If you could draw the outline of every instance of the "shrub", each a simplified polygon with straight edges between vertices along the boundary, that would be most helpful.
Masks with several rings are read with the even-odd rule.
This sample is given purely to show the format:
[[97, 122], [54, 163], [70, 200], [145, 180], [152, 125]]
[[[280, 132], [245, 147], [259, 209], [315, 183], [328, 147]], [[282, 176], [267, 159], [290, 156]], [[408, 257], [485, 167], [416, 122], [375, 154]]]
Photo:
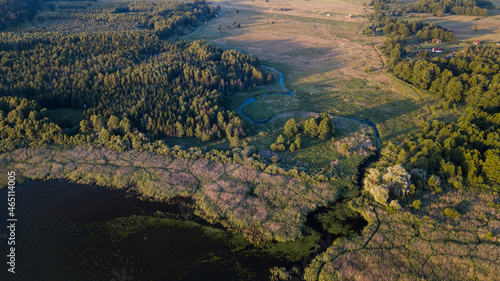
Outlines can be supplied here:
[[443, 212], [443, 214], [451, 218], [456, 218], [460, 217], [459, 213], [454, 209], [452, 208], [445, 208]]
[[421, 200], [414, 200], [412, 204], [415, 209], [420, 209], [422, 204]]

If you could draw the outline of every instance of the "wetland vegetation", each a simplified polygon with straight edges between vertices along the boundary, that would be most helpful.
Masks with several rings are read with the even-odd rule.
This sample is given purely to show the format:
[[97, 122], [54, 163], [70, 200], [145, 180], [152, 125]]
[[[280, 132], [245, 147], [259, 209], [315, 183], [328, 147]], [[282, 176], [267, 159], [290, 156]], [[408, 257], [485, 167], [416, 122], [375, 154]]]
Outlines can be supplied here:
[[[459, 275], [467, 279], [494, 279], [498, 274], [500, 153], [498, 48], [492, 40], [499, 34], [493, 21], [499, 18], [493, 1], [423, 1], [408, 3], [326, 0], [294, 2], [284, 0], [192, 1], [4, 1], [0, 21], [0, 169], [17, 171], [19, 183], [37, 180], [64, 179], [83, 184], [105, 186], [120, 190], [83, 186], [81, 197], [115, 192], [111, 206], [121, 205], [125, 190], [141, 208], [125, 211], [107, 209], [108, 216], [63, 225], [45, 220], [39, 224], [58, 226], [87, 242], [79, 258], [93, 276], [110, 279], [123, 269], [146, 280], [200, 280], [208, 276], [222, 280], [342, 280], [425, 279], [450, 280]], [[34, 181], [18, 188], [27, 191], [44, 185], [29, 198], [45, 198], [55, 181]], [[49, 272], [47, 276], [67, 276], [69, 272]], [[163, 262], [182, 256], [179, 264]], [[431, 52], [442, 45], [444, 52]], [[82, 270], [77, 263], [71, 269]]]

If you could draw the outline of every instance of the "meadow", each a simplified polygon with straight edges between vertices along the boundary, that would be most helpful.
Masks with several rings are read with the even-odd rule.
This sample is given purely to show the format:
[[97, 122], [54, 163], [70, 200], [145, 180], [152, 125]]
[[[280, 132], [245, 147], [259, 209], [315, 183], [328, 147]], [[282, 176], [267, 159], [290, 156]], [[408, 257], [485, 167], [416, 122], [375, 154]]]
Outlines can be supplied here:
[[[365, 23], [364, 14], [368, 11], [361, 2], [335, 1], [315, 1], [302, 4], [286, 1], [215, 1], [214, 5], [221, 6], [218, 17], [183, 37], [187, 41], [203, 39], [215, 45], [257, 56], [262, 63], [276, 68], [283, 73], [286, 86], [295, 92], [296, 96], [274, 96], [259, 100], [247, 107], [245, 112], [258, 119], [292, 111], [325, 112], [337, 115], [369, 119], [377, 125], [383, 140], [390, 140], [413, 130], [425, 104], [434, 105], [437, 100], [424, 92], [417, 91], [407, 84], [392, 78], [385, 73], [384, 62], [374, 46], [382, 42], [382, 38], [374, 37], [365, 37], [358, 32]], [[235, 94], [227, 98], [228, 103], [236, 107], [249, 96], [254, 96], [267, 90], [264, 88], [258, 92]], [[232, 28], [234, 22], [242, 24], [240, 28]], [[276, 10], [286, 7], [287, 11]], [[347, 14], [352, 14], [351, 18], [346, 18]], [[367, 67], [373, 70], [367, 72]]]

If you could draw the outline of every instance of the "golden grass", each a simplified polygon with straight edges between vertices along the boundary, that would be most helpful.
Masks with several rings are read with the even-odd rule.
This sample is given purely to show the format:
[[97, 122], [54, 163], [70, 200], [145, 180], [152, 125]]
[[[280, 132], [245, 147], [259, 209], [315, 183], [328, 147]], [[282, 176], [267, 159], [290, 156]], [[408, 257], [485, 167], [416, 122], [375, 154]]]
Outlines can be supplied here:
[[[360, 1], [328, 0], [292, 2], [279, 0], [267, 2], [243, 0], [239, 1], [214, 1], [213, 6], [220, 5], [221, 9], [218, 17], [199, 27], [193, 32], [180, 38], [189, 41], [202, 39], [227, 49], [235, 49], [251, 55], [257, 56], [262, 63], [275, 67], [283, 73], [286, 85], [296, 93], [296, 97], [282, 97], [282, 103], [278, 104], [278, 98], [270, 98], [270, 102], [262, 100], [261, 116], [296, 110], [322, 112], [372, 119], [376, 123], [382, 125], [389, 121], [403, 124], [403, 128], [397, 132], [389, 132], [388, 136], [393, 137], [413, 126], [413, 122], [408, 122], [423, 104], [420, 95], [406, 84], [387, 76], [383, 71], [383, 60], [373, 46], [382, 42], [384, 38], [378, 37], [366, 37], [358, 33], [365, 20], [362, 15], [367, 11]], [[368, 83], [350, 83], [354, 79], [368, 80]], [[368, 73], [364, 69], [369, 66], [376, 70]], [[291, 10], [278, 12], [276, 8], [286, 8]], [[241, 24], [241, 28], [233, 28], [235, 22]], [[350, 12], [353, 18], [345, 18]], [[232, 103], [238, 100], [230, 98]]]

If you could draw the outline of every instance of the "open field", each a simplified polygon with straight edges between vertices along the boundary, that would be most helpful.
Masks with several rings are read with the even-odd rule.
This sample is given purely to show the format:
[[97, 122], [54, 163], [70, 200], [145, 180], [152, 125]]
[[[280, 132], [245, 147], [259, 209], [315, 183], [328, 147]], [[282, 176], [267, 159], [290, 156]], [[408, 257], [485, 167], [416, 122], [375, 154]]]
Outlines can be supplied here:
[[[246, 112], [257, 118], [270, 116], [289, 111], [303, 111], [326, 112], [338, 115], [351, 116], [370, 119], [382, 128], [398, 128], [384, 131], [383, 139], [391, 139], [414, 128], [414, 117], [425, 103], [434, 101], [427, 95], [422, 96], [404, 83], [395, 80], [384, 73], [382, 59], [372, 45], [380, 43], [384, 38], [362, 36], [357, 33], [365, 20], [361, 15], [366, 11], [361, 2], [338, 1], [334, 2], [324, 0], [303, 2], [275, 1], [216, 1], [212, 4], [221, 6], [218, 17], [199, 27], [191, 33], [180, 38], [189, 41], [202, 39], [224, 48], [235, 49], [258, 57], [262, 63], [276, 68], [284, 74], [286, 86], [295, 91], [296, 96], [277, 96], [260, 100], [249, 107]], [[237, 94], [228, 98], [228, 105], [237, 108], [241, 101], [256, 94], [252, 92]], [[370, 65], [375, 71], [367, 73], [364, 69]], [[241, 28], [235, 27], [234, 23], [241, 23]], [[345, 18], [350, 12], [353, 18]], [[277, 11], [285, 7], [288, 11]], [[401, 126], [393, 126], [396, 122]], [[334, 11], [347, 11], [342, 13]]]

